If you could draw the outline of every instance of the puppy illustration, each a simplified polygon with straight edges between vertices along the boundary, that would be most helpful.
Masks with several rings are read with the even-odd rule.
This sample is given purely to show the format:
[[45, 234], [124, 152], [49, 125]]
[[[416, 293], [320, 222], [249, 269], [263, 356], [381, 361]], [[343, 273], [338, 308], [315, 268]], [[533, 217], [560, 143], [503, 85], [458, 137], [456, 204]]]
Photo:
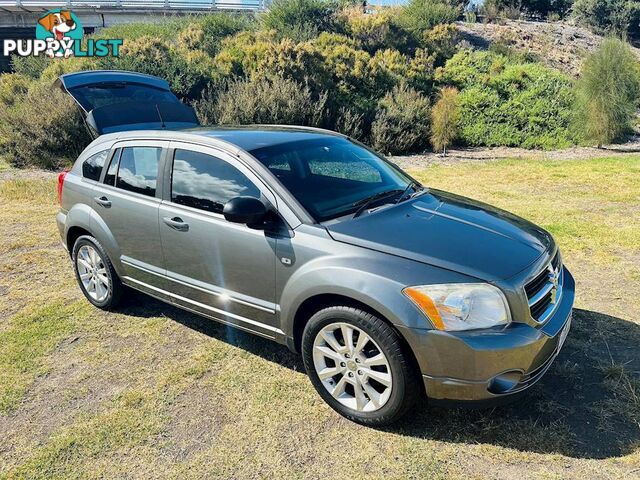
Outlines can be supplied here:
[[[58, 13], [50, 13], [40, 19], [39, 24], [43, 26], [46, 30], [50, 32], [57, 41], [65, 40], [69, 40], [69, 37], [65, 35], [71, 31], [76, 29], [77, 26], [71, 15], [71, 11], [61, 11]], [[46, 51], [47, 55], [52, 58], [55, 56], [67, 58], [73, 54], [72, 50], [54, 52], [52, 48], [51, 48]]]

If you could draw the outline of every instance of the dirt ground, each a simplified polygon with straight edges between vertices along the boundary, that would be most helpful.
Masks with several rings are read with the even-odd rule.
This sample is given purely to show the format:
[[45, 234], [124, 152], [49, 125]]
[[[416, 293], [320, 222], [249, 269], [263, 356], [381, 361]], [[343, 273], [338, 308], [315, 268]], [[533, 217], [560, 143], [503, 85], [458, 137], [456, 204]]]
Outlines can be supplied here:
[[[577, 77], [584, 59], [586, 55], [596, 50], [604, 38], [594, 34], [585, 29], [564, 21], [556, 22], [540, 22], [502, 19], [499, 23], [472, 23], [460, 22], [456, 23], [463, 39], [470, 43], [474, 48], [487, 49], [491, 43], [499, 42], [510, 46], [519, 52], [534, 54], [539, 60], [572, 76]], [[632, 48], [635, 54], [640, 58], [640, 49]]]

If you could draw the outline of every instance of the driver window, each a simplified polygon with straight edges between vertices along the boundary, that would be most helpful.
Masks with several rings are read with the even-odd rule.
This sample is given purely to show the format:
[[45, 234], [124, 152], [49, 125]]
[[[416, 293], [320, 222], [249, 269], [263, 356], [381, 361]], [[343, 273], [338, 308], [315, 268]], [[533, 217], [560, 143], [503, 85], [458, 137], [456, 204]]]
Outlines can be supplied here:
[[240, 196], [248, 196], [256, 198], [261, 198], [260, 190], [242, 173], [236, 168], [225, 161], [211, 155], [193, 151], [177, 149], [174, 156], [171, 191], [171, 200], [175, 203], [215, 213], [222, 213], [225, 203], [231, 199]]

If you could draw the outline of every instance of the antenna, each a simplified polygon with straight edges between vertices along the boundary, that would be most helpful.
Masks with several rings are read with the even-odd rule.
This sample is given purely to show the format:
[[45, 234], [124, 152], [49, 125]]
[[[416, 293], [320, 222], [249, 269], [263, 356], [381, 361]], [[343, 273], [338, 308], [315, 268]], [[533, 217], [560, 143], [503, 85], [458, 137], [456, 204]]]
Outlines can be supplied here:
[[166, 126], [159, 108], [158, 104], [155, 104], [158, 115], [161, 123], [161, 127], [162, 129], [166, 129]]

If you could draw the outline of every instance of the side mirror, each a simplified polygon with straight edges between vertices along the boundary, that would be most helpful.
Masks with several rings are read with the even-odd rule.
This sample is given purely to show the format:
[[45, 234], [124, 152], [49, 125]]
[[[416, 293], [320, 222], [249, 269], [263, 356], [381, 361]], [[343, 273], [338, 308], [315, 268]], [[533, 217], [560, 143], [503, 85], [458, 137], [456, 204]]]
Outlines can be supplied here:
[[267, 214], [267, 210], [263, 202], [253, 197], [246, 197], [240, 196], [230, 200], [224, 205], [223, 214], [226, 220], [235, 223], [246, 224], [250, 226], [259, 224], [263, 222]]

